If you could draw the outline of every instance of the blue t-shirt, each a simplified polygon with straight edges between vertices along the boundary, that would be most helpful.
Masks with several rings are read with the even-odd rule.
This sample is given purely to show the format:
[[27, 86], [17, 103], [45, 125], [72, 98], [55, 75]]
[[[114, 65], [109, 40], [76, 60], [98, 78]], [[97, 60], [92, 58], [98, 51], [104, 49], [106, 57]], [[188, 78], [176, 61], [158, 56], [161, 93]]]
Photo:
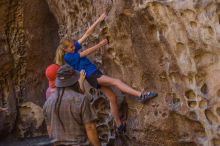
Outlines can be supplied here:
[[89, 78], [97, 69], [97, 67], [92, 63], [90, 61], [87, 57], [80, 58], [80, 54], [78, 52], [81, 48], [81, 46], [78, 41], [76, 41], [74, 42], [75, 50], [73, 53], [65, 53], [64, 57], [64, 61], [65, 60], [67, 64], [71, 65], [74, 69], [78, 71], [85, 70], [86, 74], [86, 78]]

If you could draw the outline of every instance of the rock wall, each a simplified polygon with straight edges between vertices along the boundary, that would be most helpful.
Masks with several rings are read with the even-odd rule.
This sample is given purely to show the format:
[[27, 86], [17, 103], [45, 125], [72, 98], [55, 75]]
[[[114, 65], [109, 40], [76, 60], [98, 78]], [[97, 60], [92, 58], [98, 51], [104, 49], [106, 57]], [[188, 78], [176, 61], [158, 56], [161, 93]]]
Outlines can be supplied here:
[[[44, 74], [45, 67], [52, 62], [53, 62], [54, 54], [58, 41], [58, 24], [49, 10], [46, 1], [38, 0], [0, 0], [0, 7], [0, 55], [1, 59], [0, 64], [0, 107], [8, 108], [7, 112], [0, 112], [0, 132], [1, 138], [13, 131], [17, 131], [17, 135], [20, 137], [37, 135], [37, 129], [41, 133], [45, 133], [45, 130], [39, 130], [42, 123], [40, 125], [35, 123], [40, 122], [39, 117], [42, 112], [39, 108], [45, 102], [45, 91], [47, 84]], [[30, 114], [34, 114], [34, 116]]]
[[77, 38], [82, 35], [91, 23], [94, 22], [98, 15], [105, 11], [109, 12], [105, 22], [103, 22], [92, 36], [87, 41], [84, 45], [86, 47], [93, 45], [104, 37], [108, 37], [111, 40], [109, 46], [100, 50], [93, 55], [93, 61], [108, 75], [122, 79], [125, 82], [140, 90], [155, 90], [159, 92], [159, 97], [151, 101], [145, 105], [140, 104], [129, 97], [127, 99], [129, 108], [127, 141], [133, 146], [138, 145], [163, 145], [170, 146], [185, 145], [192, 146], [196, 145], [211, 146], [215, 146], [220, 145], [219, 121], [220, 115], [219, 99], [220, 93], [219, 78], [220, 72], [219, 55], [220, 39], [219, 12], [220, 1], [216, 0], [184, 0], [180, 1], [168, 0], [129, 0], [125, 1], [121, 0], [97, 0], [93, 1], [87, 0], [66, 1], [54, 0], [46, 0], [59, 25], [59, 31], [60, 37], [67, 35], [73, 38]]
[[0, 55], [2, 59], [0, 63], [0, 107], [8, 107], [8, 112], [0, 112], [0, 137], [16, 129], [18, 137], [26, 137], [42, 135], [45, 131], [42, 118], [42, 107], [47, 82], [44, 76], [44, 70], [47, 65], [53, 62], [54, 52], [59, 40], [58, 37], [70, 36], [75, 39], [82, 35], [102, 12], [108, 11], [108, 18], [97, 28], [95, 33], [84, 44], [85, 48], [93, 45], [106, 36], [110, 39], [110, 44], [96, 52], [90, 57], [106, 74], [120, 79], [139, 90], [156, 90], [160, 95], [145, 105], [139, 103], [131, 97], [126, 97], [129, 109], [128, 118], [128, 131], [125, 137], [126, 145], [135, 146], [164, 146], [216, 146], [220, 145], [220, 84], [219, 80], [220, 70], [219, 56], [220, 38], [220, 0], [183, 0], [179, 1], [169, 0], [97, 0], [93, 1], [87, 0], [62, 0], [47, 0], [47, 4], [44, 0], [1, 0], [0, 5]]

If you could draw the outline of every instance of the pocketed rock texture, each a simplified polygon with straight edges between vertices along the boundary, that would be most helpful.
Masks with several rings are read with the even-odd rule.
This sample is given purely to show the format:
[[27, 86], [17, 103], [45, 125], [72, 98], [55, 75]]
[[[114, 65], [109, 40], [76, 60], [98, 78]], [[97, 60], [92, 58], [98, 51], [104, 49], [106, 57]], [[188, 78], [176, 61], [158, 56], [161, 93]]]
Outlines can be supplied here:
[[93, 55], [93, 60], [106, 74], [120, 79], [137, 89], [142, 90], [156, 90], [160, 95], [145, 105], [139, 103], [129, 97], [127, 99], [129, 110], [128, 120], [127, 141], [131, 146], [159, 145], [170, 146], [193, 146], [197, 145], [206, 146], [215, 146], [220, 145], [220, 106], [219, 102], [220, 94], [220, 65], [219, 61], [220, 53], [219, 51], [220, 47], [220, 0], [183, 0], [179, 1], [171, 0], [129, 0], [125, 1], [121, 0], [116, 1], [108, 0], [78, 0], [74, 1], [68, 0], [46, 0], [59, 25], [59, 33], [61, 38], [68, 36], [73, 38], [77, 38], [83, 34], [90, 24], [91, 25], [100, 14], [105, 11], [109, 12], [106, 19], [84, 45], [85, 48], [93, 45], [103, 38], [108, 37], [110, 41], [109, 47], [104, 47]]
[[[44, 125], [42, 119], [42, 110], [47, 82], [44, 76], [45, 67], [53, 62], [54, 52], [59, 40], [58, 32], [61, 38], [68, 36], [76, 39], [81, 36], [102, 12], [108, 11], [108, 16], [104, 22], [100, 24], [96, 31], [84, 44], [85, 48], [93, 45], [106, 36], [111, 43], [90, 57], [106, 74], [121, 79], [133, 87], [140, 90], [156, 90], [160, 96], [143, 105], [139, 103], [131, 97], [127, 96], [128, 108], [128, 120], [127, 135], [121, 137], [121, 141], [116, 141], [116, 145], [145, 146], [220, 146], [220, 72], [219, 53], [220, 45], [220, 0], [214, 0], [126, 0], [74, 0], [47, 0], [47, 4], [44, 0], [0, 0], [0, 69], [0, 107], [8, 107], [8, 112], [0, 112], [0, 132], [1, 138], [16, 129], [19, 137], [28, 137], [41, 135], [45, 133]], [[109, 127], [111, 119], [100, 119], [100, 124], [103, 141], [114, 135]], [[98, 112], [101, 118], [109, 116], [106, 110]], [[101, 103], [106, 101], [102, 99], [99, 103], [94, 101], [94, 106]], [[102, 95], [96, 90], [94, 94]], [[102, 130], [107, 127], [108, 133]], [[105, 102], [104, 109], [108, 108]]]
[[[110, 112], [110, 106], [107, 98], [99, 88], [98, 90], [94, 88], [86, 81], [84, 84], [85, 89], [85, 93], [90, 99], [90, 103], [96, 113], [97, 118], [96, 122], [96, 126], [98, 134], [98, 136], [102, 146], [111, 146], [128, 145], [127, 143], [127, 139], [122, 137], [124, 137], [124, 135], [121, 137], [119, 137], [115, 129], [115, 127], [114, 120]], [[128, 110], [128, 106], [126, 100], [125, 102], [125, 97], [118, 89], [114, 88], [111, 89], [117, 94], [118, 98], [117, 102], [120, 109], [120, 111], [119, 113], [121, 118], [123, 119], [127, 119]], [[117, 144], [117, 141], [121, 142]]]
[[12, 131], [16, 131], [20, 137], [26, 137], [35, 135], [34, 132], [45, 133], [45, 129], [43, 130], [38, 129], [37, 123], [40, 123], [39, 118], [42, 118], [42, 110], [33, 110], [35, 109], [43, 104], [45, 100], [45, 90], [48, 85], [44, 73], [45, 67], [52, 62], [57, 44], [58, 40], [58, 26], [54, 17], [50, 12], [46, 1], [38, 0], [1, 0], [0, 3], [0, 56], [1, 59], [0, 64], [0, 107], [8, 108], [8, 110], [0, 113], [0, 137], [2, 138]]

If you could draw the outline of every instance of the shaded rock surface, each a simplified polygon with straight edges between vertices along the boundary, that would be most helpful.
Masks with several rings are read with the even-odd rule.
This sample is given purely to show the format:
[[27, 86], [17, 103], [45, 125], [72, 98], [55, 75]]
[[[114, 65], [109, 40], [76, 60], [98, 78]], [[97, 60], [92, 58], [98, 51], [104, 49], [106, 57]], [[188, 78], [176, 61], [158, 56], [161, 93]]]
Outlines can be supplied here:
[[[0, 132], [1, 138], [5, 136], [13, 130], [19, 129], [18, 131], [18, 135], [24, 136], [22, 133], [29, 131], [31, 131], [24, 123], [30, 123], [36, 118], [31, 119], [27, 118], [22, 125], [25, 127], [17, 127], [17, 121], [21, 121], [25, 118], [19, 116], [29, 114], [24, 111], [20, 112], [23, 108], [22, 106], [24, 102], [29, 102], [28, 107], [33, 109], [32, 105], [42, 106], [45, 100], [45, 92], [47, 84], [44, 74], [45, 67], [53, 61], [54, 54], [58, 40], [58, 25], [49, 10], [47, 3], [41, 0], [1, 0], [0, 3], [0, 56], [1, 59], [0, 64], [0, 107], [8, 108], [8, 112], [0, 112]], [[25, 136], [32, 136], [31, 132]], [[41, 133], [45, 133], [45, 130], [41, 130]], [[25, 131], [21, 131], [22, 128]], [[42, 113], [38, 113], [37, 115]]]

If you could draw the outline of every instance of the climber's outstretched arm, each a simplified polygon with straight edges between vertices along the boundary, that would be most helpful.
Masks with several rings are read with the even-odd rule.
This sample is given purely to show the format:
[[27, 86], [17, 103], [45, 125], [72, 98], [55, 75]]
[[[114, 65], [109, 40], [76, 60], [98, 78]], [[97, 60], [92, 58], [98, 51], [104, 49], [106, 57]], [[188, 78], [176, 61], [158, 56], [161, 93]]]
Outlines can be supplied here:
[[104, 20], [106, 16], [106, 13], [104, 13], [91, 25], [85, 33], [78, 41], [81, 45], [86, 39], [88, 37], [94, 32], [94, 30], [98, 23]]
[[81, 52], [80, 53], [80, 58], [84, 57], [92, 53], [101, 47], [107, 44], [109, 42], [107, 41], [109, 40], [105, 39], [101, 41], [96, 45]]

